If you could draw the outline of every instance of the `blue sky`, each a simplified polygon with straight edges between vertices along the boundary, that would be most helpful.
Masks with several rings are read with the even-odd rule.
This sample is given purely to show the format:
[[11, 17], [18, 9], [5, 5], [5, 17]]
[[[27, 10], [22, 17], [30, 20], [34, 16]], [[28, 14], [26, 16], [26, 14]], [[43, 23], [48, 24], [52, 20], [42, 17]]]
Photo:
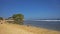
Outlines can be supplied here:
[[0, 0], [0, 16], [5, 17], [3, 18], [7, 18], [13, 15], [14, 14], [15, 14], [19, 13], [24, 14], [26, 20], [27, 19], [39, 19], [37, 18], [42, 19], [50, 18], [48, 19], [53, 18], [60, 18], [60, 0]]

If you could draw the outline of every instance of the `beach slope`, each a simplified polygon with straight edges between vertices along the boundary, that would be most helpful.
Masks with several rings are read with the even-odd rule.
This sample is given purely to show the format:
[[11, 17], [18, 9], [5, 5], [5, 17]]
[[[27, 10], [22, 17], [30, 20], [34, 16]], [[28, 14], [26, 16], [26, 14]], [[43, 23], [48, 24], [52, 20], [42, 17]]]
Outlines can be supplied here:
[[21, 25], [13, 24], [0, 24], [0, 34], [60, 34], [60, 31], [55, 31], [46, 29], [34, 27], [32, 26]]

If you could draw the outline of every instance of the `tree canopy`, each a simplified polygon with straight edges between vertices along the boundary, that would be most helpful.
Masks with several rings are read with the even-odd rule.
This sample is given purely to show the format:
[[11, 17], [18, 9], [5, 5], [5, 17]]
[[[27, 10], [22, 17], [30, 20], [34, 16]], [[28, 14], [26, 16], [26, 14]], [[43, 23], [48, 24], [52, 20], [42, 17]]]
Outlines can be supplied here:
[[13, 18], [15, 23], [19, 24], [23, 24], [24, 15], [22, 14], [15, 14], [11, 17]]
[[1, 18], [0, 16], [0, 20], [3, 20], [2, 16]]

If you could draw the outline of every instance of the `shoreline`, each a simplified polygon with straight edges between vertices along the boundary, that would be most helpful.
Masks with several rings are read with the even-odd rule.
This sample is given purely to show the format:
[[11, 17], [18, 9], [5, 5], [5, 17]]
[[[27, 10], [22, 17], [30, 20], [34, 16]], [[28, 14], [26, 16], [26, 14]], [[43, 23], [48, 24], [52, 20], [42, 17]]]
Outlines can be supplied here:
[[[8, 33], [8, 34], [11, 34], [12, 33], [12, 34], [20, 34], [21, 33], [21, 34], [29, 34], [30, 33], [30, 34], [60, 34], [60, 31], [48, 30], [48, 29], [40, 28], [40, 27], [38, 28], [33, 26], [27, 26], [27, 25], [18, 25], [18, 24], [2, 24], [0, 25], [0, 28], [2, 32], [0, 32], [0, 34], [2, 34], [2, 32], [3, 32], [3, 34]], [[11, 31], [13, 31], [11, 32]], [[23, 32], [25, 32], [23, 33]], [[3, 30], [3, 31], [2, 30]]]

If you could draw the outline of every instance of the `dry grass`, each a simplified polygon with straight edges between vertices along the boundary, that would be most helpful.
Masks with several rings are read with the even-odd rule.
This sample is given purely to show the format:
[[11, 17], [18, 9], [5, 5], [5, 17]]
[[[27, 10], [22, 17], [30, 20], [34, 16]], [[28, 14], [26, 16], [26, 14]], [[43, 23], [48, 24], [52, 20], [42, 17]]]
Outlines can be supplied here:
[[0, 34], [60, 34], [60, 31], [56, 31], [44, 29], [42, 28], [38, 28], [31, 26], [29, 26], [29, 27], [25, 25], [21, 25], [11, 24], [0, 24]]

